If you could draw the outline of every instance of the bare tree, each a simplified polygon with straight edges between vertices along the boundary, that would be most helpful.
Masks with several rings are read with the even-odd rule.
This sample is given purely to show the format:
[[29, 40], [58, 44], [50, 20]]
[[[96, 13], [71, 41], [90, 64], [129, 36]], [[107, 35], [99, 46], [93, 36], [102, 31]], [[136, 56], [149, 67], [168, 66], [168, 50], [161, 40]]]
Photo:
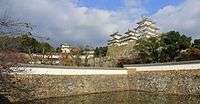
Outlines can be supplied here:
[[[6, 46], [4, 51], [0, 50], [0, 99], [5, 96], [10, 92], [10, 88], [15, 88], [19, 89], [13, 84], [17, 82], [16, 80], [14, 81], [13, 82], [12, 77], [9, 73], [13, 73], [17, 71], [22, 71], [18, 68], [19, 66], [18, 62], [19, 63], [25, 63], [27, 62], [25, 57], [24, 55], [19, 53], [14, 50], [6, 50]], [[20, 21], [12, 17], [8, 16], [6, 12], [3, 12], [5, 13], [0, 14], [0, 36], [6, 36], [6, 35], [10, 36], [14, 36], [19, 35], [22, 33], [26, 33], [31, 31], [32, 29], [32, 25], [31, 27], [30, 23]], [[1, 102], [3, 102], [2, 100]]]
[[0, 35], [14, 35], [22, 33], [30, 32], [32, 29], [32, 25], [30, 23], [24, 22], [21, 21], [15, 18], [9, 16], [6, 11], [1, 14], [0, 15]]

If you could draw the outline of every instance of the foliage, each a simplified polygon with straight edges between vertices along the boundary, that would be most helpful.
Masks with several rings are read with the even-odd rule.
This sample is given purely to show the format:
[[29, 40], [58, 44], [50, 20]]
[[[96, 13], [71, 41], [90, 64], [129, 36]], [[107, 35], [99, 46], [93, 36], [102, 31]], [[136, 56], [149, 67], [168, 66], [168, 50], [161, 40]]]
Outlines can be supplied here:
[[199, 48], [200, 50], [200, 39], [195, 39], [193, 45], [192, 43], [192, 47], [197, 48]]
[[182, 35], [178, 32], [172, 31], [169, 32], [162, 35], [161, 41], [163, 44], [162, 57], [161, 61], [162, 59], [162, 62], [175, 61], [178, 56], [179, 56], [181, 51], [186, 49], [190, 47], [191, 45], [191, 39], [192, 41], [191, 37], [188, 37], [184, 35]]
[[[17, 52], [23, 47], [20, 47], [20, 42], [18, 41], [18, 37], [16, 37], [16, 35], [20, 35], [23, 33], [28, 33], [32, 30], [32, 26], [28, 23], [20, 21], [16, 19], [9, 17], [2, 13], [0, 15], [0, 95], [1, 103], [4, 103], [1, 98], [12, 93], [11, 90], [19, 90], [24, 93], [24, 89], [21, 87], [14, 86], [16, 85], [14, 84], [20, 82], [16, 80], [14, 81], [11, 76], [10, 73], [18, 72], [24, 70], [17, 68], [19, 67], [18, 63], [26, 63], [27, 61], [25, 55]], [[28, 92], [30, 92], [29, 90]]]
[[179, 56], [178, 61], [183, 61], [196, 60], [200, 60], [200, 49], [196, 48], [190, 48], [182, 52], [181, 53], [180, 58]]
[[59, 47], [57, 47], [55, 51], [57, 52], [55, 53], [61, 53], [61, 48]]
[[80, 55], [82, 54], [80, 49], [78, 48], [72, 48], [70, 51], [70, 53], [63, 53], [62, 56], [61, 61], [63, 65], [68, 66], [81, 66], [81, 60]]
[[26, 56], [26, 54], [15, 52], [17, 51], [11, 50], [13, 51], [9, 51], [1, 52], [0, 55], [0, 65], [12, 64], [11, 63], [13, 64], [22, 63], [28, 63], [30, 59], [28, 58], [30, 57]]
[[95, 51], [94, 56], [97, 57], [105, 57], [107, 53], [108, 47], [95, 47], [97, 48], [93, 51]]
[[[144, 38], [140, 39], [136, 42], [136, 46], [134, 48], [137, 53], [137, 54], [139, 58], [133, 60], [139, 60], [134, 62], [141, 63], [153, 63], [164, 62], [179, 61], [180, 57], [181, 57], [181, 53], [182, 51], [187, 49], [191, 47], [192, 42], [190, 41], [192, 40], [191, 37], [187, 37], [186, 35], [182, 35], [178, 32], [174, 31], [170, 31], [170, 32], [165, 33], [160, 36], [161, 37], [156, 37]], [[194, 46], [198, 46], [198, 40], [196, 40], [193, 45]], [[182, 58], [184, 58], [183, 56]]]
[[151, 62], [155, 63], [160, 61], [161, 49], [162, 48], [161, 45], [160, 39], [156, 37], [151, 37], [149, 38], [144, 39], [144, 38], [138, 40], [135, 47], [135, 50], [138, 51], [139, 54], [138, 54], [141, 58], [142, 59], [142, 63], [147, 63]]
[[15, 50], [19, 52], [28, 53], [45, 53], [50, 52], [54, 50], [52, 46], [45, 42], [40, 42], [35, 39], [36, 38], [30, 37], [32, 35], [28, 35], [31, 33], [27, 34], [24, 34], [20, 36], [16, 37], [10, 36], [1, 36], [0, 39], [0, 47], [1, 51], [10, 50]]
[[117, 60], [116, 66], [119, 67], [123, 67], [124, 64], [130, 64], [137, 63], [136, 60], [138, 59], [128, 58], [121, 58]]
[[10, 49], [10, 50], [13, 49], [18, 50], [19, 49], [18, 45], [19, 47], [19, 43], [17, 42], [15, 37], [11, 38], [8, 36], [1, 36], [0, 39], [0, 51], [4, 51]]
[[1, 36], [2, 34], [17, 35], [22, 33], [26, 33], [31, 31], [32, 29], [32, 25], [29, 23], [20, 21], [12, 17], [10, 17], [5, 13], [1, 13], [0, 16], [0, 32]]

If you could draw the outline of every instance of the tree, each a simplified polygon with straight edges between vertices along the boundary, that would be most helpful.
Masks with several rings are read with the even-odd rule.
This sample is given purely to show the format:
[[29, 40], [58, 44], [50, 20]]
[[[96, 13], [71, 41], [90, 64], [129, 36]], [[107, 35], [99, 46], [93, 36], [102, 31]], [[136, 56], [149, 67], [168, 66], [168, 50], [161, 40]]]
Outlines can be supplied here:
[[191, 47], [193, 48], [188, 48], [188, 49], [182, 52], [181, 53], [180, 57], [177, 59], [180, 61], [185, 61], [196, 60], [200, 60], [200, 49], [196, 48], [195, 48]]
[[72, 48], [70, 51], [70, 53], [63, 53], [61, 54], [62, 56], [61, 60], [63, 65], [68, 66], [81, 66], [81, 60], [80, 56], [81, 54], [81, 50], [78, 48]]
[[105, 57], [108, 49], [107, 46], [105, 47], [95, 47], [97, 48], [93, 51], [95, 52], [94, 55], [96, 57]]
[[18, 35], [22, 33], [26, 33], [31, 31], [32, 30], [32, 26], [31, 24], [27, 22], [23, 22], [19, 20], [18, 20], [15, 18], [8, 16], [6, 12], [2, 12], [0, 15], [0, 35]]
[[197, 48], [199, 48], [200, 50], [200, 39], [195, 39], [193, 45], [192, 43], [192, 47]]
[[44, 53], [48, 53], [54, 51], [54, 49], [50, 44], [46, 42], [42, 42], [41, 44], [40, 42], [40, 48], [46, 52]]
[[7, 36], [0, 36], [0, 52], [2, 52], [8, 50], [17, 50], [15, 51], [19, 50], [19, 43], [15, 37]]
[[176, 57], [177, 59], [178, 57], [179, 56], [181, 51], [186, 49], [190, 47], [191, 45], [191, 39], [192, 41], [191, 37], [188, 37], [184, 35], [182, 35], [178, 32], [174, 31], [172, 31], [162, 34], [162, 36], [161, 40], [163, 49], [162, 50], [161, 58], [162, 62], [171, 61], [176, 61]]
[[39, 48], [39, 42], [35, 39], [31, 37], [30, 37], [27, 35], [21, 35], [23, 36], [19, 37], [19, 40], [21, 51], [27, 53], [35, 53], [39, 51], [40, 52], [43, 50], [39, 50], [40, 46]]
[[162, 49], [160, 39], [159, 37], [151, 37], [149, 38], [144, 38], [140, 39], [136, 42], [136, 46], [134, 48], [138, 54], [139, 58], [140, 56], [141, 62], [142, 63], [156, 63], [160, 61], [161, 49]]
[[[1, 14], [0, 15], [0, 36], [6, 36], [3, 38], [7, 40], [1, 40], [1, 46], [3, 50], [0, 50], [0, 99], [6, 95], [10, 93], [10, 89], [15, 89], [16, 87], [12, 84], [18, 82], [16, 81], [11, 80], [12, 77], [9, 74], [9, 73], [21, 71], [21, 70], [17, 68], [19, 67], [18, 63], [24, 63], [24, 57], [23, 57], [17, 53], [18, 52], [11, 50], [6, 49], [10, 47], [10, 46], [13, 47], [15, 41], [11, 40], [13, 41], [9, 40], [12, 39], [8, 37], [8, 35], [11, 36], [15, 37], [15, 35], [19, 35], [22, 33], [27, 33], [27, 32], [32, 30], [32, 28], [29, 23], [23, 22], [21, 22], [16, 19], [12, 18], [8, 16], [3, 13]], [[14, 67], [14, 70], [12, 69], [10, 67]], [[7, 42], [10, 43], [12, 44], [7, 44]], [[11, 38], [14, 39], [16, 38]], [[21, 88], [16, 88], [19, 89]]]
[[94, 55], [95, 57], [99, 57], [100, 52], [99, 47], [96, 47], [94, 51], [95, 52]]
[[61, 53], [61, 48], [59, 47], [57, 47], [55, 51], [57, 52], [55, 53]]
[[30, 35], [28, 35], [32, 33], [27, 33], [25, 34], [24, 34], [20, 36], [15, 37], [13, 36], [0, 36], [0, 47], [1, 51], [10, 50], [15, 50], [19, 52], [28, 53], [42, 53], [44, 52], [45, 54], [50, 52], [53, 51], [54, 51], [54, 49], [49, 43], [45, 42], [40, 42], [38, 41]]

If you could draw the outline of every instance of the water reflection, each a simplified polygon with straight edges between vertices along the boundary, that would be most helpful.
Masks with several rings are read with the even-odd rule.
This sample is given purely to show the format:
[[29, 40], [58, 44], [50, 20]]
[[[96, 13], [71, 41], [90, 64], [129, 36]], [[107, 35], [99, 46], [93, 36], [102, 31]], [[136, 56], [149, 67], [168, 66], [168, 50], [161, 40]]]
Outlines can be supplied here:
[[196, 96], [183, 96], [167, 95], [155, 94], [140, 92], [128, 91], [126, 92], [115, 92], [109, 93], [93, 94], [87, 95], [75, 96], [60, 98], [53, 98], [38, 100], [26, 102], [23, 103], [26, 104], [200, 104], [200, 98]]

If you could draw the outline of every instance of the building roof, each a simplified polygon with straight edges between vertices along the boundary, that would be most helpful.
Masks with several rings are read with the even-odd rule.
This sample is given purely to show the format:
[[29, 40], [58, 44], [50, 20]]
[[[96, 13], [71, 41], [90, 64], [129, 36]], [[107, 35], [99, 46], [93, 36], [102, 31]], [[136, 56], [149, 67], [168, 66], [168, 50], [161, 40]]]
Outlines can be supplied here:
[[72, 46], [70, 44], [66, 43], [62, 43], [61, 46], [63, 45], [66, 46]]
[[128, 29], [128, 31], [124, 33], [126, 34], [133, 33], [137, 33], [135, 31]]
[[122, 36], [123, 35], [119, 34], [119, 32], [116, 32], [110, 35], [112, 37], [116, 35], [118, 36]]
[[140, 25], [136, 27], [136, 29], [144, 27], [149, 27], [156, 30], [158, 30], [160, 29], [154, 26], [145, 24], [142, 26]]
[[[116, 32], [110, 35], [113, 38], [107, 42], [109, 43], [107, 44], [117, 43], [122, 44], [127, 42], [128, 41], [136, 40], [142, 36], [142, 34], [146, 33], [151, 35], [151, 33], [153, 37], [154, 33], [156, 36], [157, 32], [158, 31], [155, 31], [160, 29], [158, 28], [154, 25], [156, 23], [154, 22], [148, 18], [143, 17], [142, 21], [141, 21], [137, 23], [138, 25], [137, 27], [132, 29], [128, 29], [128, 31], [124, 33], [126, 35], [122, 35], [118, 33], [120, 32]], [[143, 23], [147, 21], [151, 23]]]
[[140, 24], [146, 22], [144, 21], [152, 22], [150, 23], [155, 24], [155, 22], [153, 22], [150, 18], [144, 17], [143, 16], [142, 21], [141, 21], [136, 24]]

